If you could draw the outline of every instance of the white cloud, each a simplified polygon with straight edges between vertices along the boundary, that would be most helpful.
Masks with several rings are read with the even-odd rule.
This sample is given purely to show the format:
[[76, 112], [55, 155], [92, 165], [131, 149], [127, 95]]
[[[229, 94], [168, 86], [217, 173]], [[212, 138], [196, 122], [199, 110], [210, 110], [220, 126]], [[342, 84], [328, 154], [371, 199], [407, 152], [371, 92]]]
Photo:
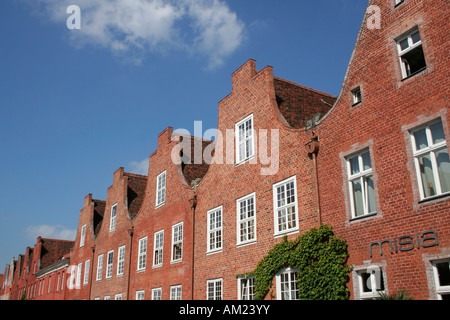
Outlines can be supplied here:
[[208, 59], [208, 67], [214, 67], [222, 64], [224, 59], [233, 53], [243, 41], [244, 24], [223, 0], [76, 0], [37, 0], [37, 10], [46, 15], [53, 21], [60, 23], [64, 25], [69, 16], [66, 12], [68, 5], [77, 4], [81, 10], [81, 30], [68, 30], [72, 41], [75, 46], [96, 45], [109, 49], [116, 55], [130, 57], [130, 55], [139, 63], [148, 51], [162, 53], [168, 50], [182, 50], [194, 55], [200, 54]]
[[43, 238], [56, 239], [69, 240], [73, 241], [76, 236], [76, 230], [69, 229], [61, 225], [38, 225], [34, 226], [28, 226], [25, 231], [27, 236], [32, 240], [36, 240], [39, 235]]
[[148, 173], [149, 163], [149, 159], [144, 159], [146, 160], [138, 161], [134, 161], [130, 162], [130, 169], [127, 169], [128, 172], [133, 173], [144, 175], [147, 175]]

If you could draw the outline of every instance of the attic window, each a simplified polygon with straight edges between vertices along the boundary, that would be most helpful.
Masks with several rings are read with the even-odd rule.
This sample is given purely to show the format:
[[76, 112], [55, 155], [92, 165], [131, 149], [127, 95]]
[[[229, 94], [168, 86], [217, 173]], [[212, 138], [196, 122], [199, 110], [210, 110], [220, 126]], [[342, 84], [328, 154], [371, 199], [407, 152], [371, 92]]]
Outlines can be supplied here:
[[358, 104], [361, 103], [362, 99], [361, 90], [359, 86], [358, 87], [352, 90], [353, 107], [354, 106]]
[[418, 73], [427, 68], [426, 64], [420, 34], [418, 29], [414, 27], [414, 29], [404, 36], [397, 40], [397, 45], [401, 67], [402, 73], [402, 78], [405, 79]]

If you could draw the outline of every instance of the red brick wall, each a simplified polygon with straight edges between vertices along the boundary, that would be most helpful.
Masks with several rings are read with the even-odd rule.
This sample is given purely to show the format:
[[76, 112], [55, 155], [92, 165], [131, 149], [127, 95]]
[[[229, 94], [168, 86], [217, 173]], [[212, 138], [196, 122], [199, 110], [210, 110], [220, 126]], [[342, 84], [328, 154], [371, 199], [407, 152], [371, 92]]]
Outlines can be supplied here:
[[[90, 260], [90, 276], [88, 285], [84, 285], [83, 280], [80, 288], [66, 289], [66, 299], [69, 300], [79, 299], [77, 300], [89, 299], [90, 286], [93, 278], [95, 282], [95, 275], [93, 272], [97, 269], [93, 269], [94, 262], [92, 249], [95, 244], [96, 235], [94, 221], [94, 211], [96, 204], [102, 207], [103, 202], [101, 201], [92, 199], [92, 194], [90, 194], [85, 197], [84, 202], [83, 209], [80, 210], [79, 222], [75, 242], [70, 257], [71, 261], [71, 265], [76, 266], [80, 263], [84, 264], [82, 268], [83, 273], [82, 280], [84, 277], [84, 268], [86, 260]], [[85, 243], [80, 248], [81, 234], [81, 230], [84, 225], [86, 225]], [[67, 282], [67, 275], [66, 277], [66, 284]]]
[[[150, 157], [148, 180], [144, 200], [139, 213], [133, 221], [134, 230], [131, 262], [130, 299], [134, 300], [136, 296], [136, 291], [145, 290], [145, 300], [151, 299], [152, 289], [161, 287], [162, 299], [166, 300], [170, 299], [170, 286], [182, 285], [182, 299], [191, 299], [192, 271], [192, 212], [189, 200], [193, 197], [193, 190], [186, 182], [181, 169], [181, 165], [176, 165], [172, 162], [171, 155], [172, 151], [178, 142], [171, 140], [173, 130], [169, 127], [158, 136], [158, 149]], [[183, 253], [181, 262], [171, 263], [172, 226], [183, 221]], [[163, 263], [161, 267], [153, 267], [154, 233], [164, 229]], [[165, 204], [156, 208], [156, 192], [157, 176], [166, 170], [166, 196]], [[146, 268], [142, 271], [137, 271], [139, 240], [147, 236], [147, 251]]]

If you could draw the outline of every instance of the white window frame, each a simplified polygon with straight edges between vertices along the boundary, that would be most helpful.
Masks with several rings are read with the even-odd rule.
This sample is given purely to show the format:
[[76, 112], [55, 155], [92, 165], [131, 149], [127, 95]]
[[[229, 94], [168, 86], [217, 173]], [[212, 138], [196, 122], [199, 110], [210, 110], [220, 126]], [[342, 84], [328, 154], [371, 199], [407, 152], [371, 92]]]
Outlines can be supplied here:
[[109, 295], [105, 295], [107, 296], [104, 296], [104, 300], [111, 300], [111, 297]]
[[[251, 159], [255, 156], [255, 132], [254, 128], [253, 113], [242, 120], [235, 124], [236, 148], [236, 165], [241, 164]], [[241, 154], [241, 146], [243, 146], [243, 152], [245, 152], [245, 156]], [[243, 128], [243, 135], [241, 135], [241, 128]], [[248, 123], [250, 124], [251, 128], [247, 128]]]
[[156, 208], [164, 205], [165, 203], [166, 195], [166, 191], [167, 175], [165, 170], [164, 172], [163, 172], [157, 176], [156, 181], [156, 202], [155, 206]]
[[170, 287], [170, 300], [182, 300], [182, 285], [175, 285]]
[[[207, 253], [212, 253], [217, 252], [222, 250], [223, 244], [223, 206], [219, 206], [219, 207], [212, 209], [207, 212]], [[214, 221], [211, 220], [214, 215]], [[215, 240], [211, 243], [212, 238]], [[213, 246], [211, 249], [211, 244]], [[212, 226], [212, 222], [214, 225]]]
[[162, 288], [160, 287], [158, 288], [153, 288], [152, 291], [152, 300], [162, 300]]
[[143, 290], [138, 290], [140, 291], [136, 291], [136, 300], [145, 300], [145, 291]]
[[162, 267], [163, 263], [164, 249], [164, 229], [154, 233], [153, 257], [153, 268]]
[[[206, 300], [223, 300], [223, 280], [224, 279], [220, 278], [219, 279], [215, 279], [207, 280], [206, 296]], [[220, 292], [218, 292], [218, 288], [220, 288]], [[212, 299], [209, 298], [212, 297]], [[209, 285], [211, 284], [212, 286]]]
[[[288, 178], [273, 185], [273, 196], [274, 218], [274, 224], [275, 236], [280, 236], [285, 234], [294, 233], [299, 231], [299, 220], [298, 205], [297, 182], [296, 175]], [[290, 203], [278, 206], [278, 188], [284, 186], [285, 186], [293, 182], [293, 192], [296, 200]], [[280, 230], [280, 211], [289, 209], [292, 208], [295, 210], [293, 219], [290, 219], [290, 223], [295, 223], [295, 226], [289, 228], [289, 215], [290, 214], [286, 213], [285, 218], [286, 229]], [[286, 189], [285, 192], [284, 190], [286, 200]]]
[[[350, 201], [352, 219], [359, 218], [370, 215], [376, 214], [377, 211], [376, 206], [376, 199], [374, 204], [375, 206], [375, 210], [369, 212], [368, 180], [368, 178], [372, 178], [374, 185], [373, 170], [373, 163], [370, 151], [371, 150], [366, 148], [358, 152], [346, 157], [347, 168], [348, 186]], [[356, 214], [355, 202], [353, 188], [353, 182], [358, 181], [360, 182], [363, 202], [363, 214], [358, 216]], [[359, 173], [352, 174], [351, 164], [351, 160], [355, 159], [356, 157], [358, 161]], [[370, 164], [370, 169], [364, 170], [363, 155], [369, 154]], [[375, 194], [375, 184], [374, 187], [374, 197], [376, 197]]]
[[81, 284], [82, 268], [83, 263], [81, 262], [77, 265], [76, 272], [76, 282], [75, 284], [76, 288], [80, 288]]
[[255, 292], [255, 277], [242, 277], [238, 278], [238, 300], [254, 300]]
[[115, 230], [116, 229], [117, 211], [117, 203], [111, 207], [110, 224], [110, 228], [109, 230], [110, 232]]
[[124, 274], [125, 264], [125, 254], [126, 246], [124, 245], [118, 248], [118, 255], [117, 260], [118, 258], [117, 265], [117, 276], [120, 276]]
[[[298, 270], [288, 267], [283, 269], [276, 274], [276, 290], [277, 300], [298, 300], [297, 274]], [[283, 277], [288, 277], [288, 291], [283, 290], [282, 283]], [[293, 293], [292, 288], [294, 284], [294, 295], [296, 291], [297, 292], [297, 296], [293, 297]], [[283, 299], [284, 295], [283, 294], [285, 291], [288, 299]]]
[[396, 6], [404, 2], [404, 0], [395, 0], [395, 6]]
[[109, 250], [107, 254], [107, 265], [105, 279], [107, 279], [112, 278], [113, 272], [114, 253], [114, 250]]
[[[172, 241], [171, 250], [172, 248], [171, 255], [171, 263], [174, 263], [181, 262], [183, 257], [183, 240], [184, 224], [185, 223], [181, 222], [172, 226]], [[179, 258], [175, 258], [176, 250], [175, 251], [176, 246], [180, 246], [181, 248], [181, 253]]]
[[147, 253], [147, 236], [140, 239], [139, 238], [138, 256], [137, 271], [142, 271], [146, 269]]
[[351, 91], [352, 95], [352, 99], [353, 103], [352, 105], [354, 106], [361, 103], [362, 101], [362, 93], [361, 88], [362, 87], [358, 86]]
[[442, 286], [440, 285], [438, 269], [437, 268], [437, 264], [444, 263], [448, 263], [450, 269], [450, 258], [445, 258], [447, 259], [441, 259], [432, 261], [432, 265], [433, 271], [434, 281], [437, 298], [439, 300], [443, 300], [442, 295], [450, 295], [450, 285], [446, 285]]
[[114, 300], [122, 300], [122, 297], [123, 299], [121, 292], [120, 294], [116, 294]]
[[[399, 59], [401, 68], [402, 75], [402, 79], [405, 79], [420, 71], [418, 71], [414, 73], [408, 75], [408, 71], [402, 57], [409, 52], [419, 47], [422, 47], [422, 51], [424, 55], [425, 54], [423, 51], [422, 40], [422, 36], [418, 28], [419, 27], [415, 27], [409, 31], [405, 34], [397, 39], [396, 42]], [[413, 43], [412, 35], [417, 34], [415, 33], [419, 33], [420, 39], [417, 43]], [[407, 39], [408, 43], [408, 48], [402, 50], [401, 46], [401, 42], [406, 39]], [[426, 64], [425, 66], [424, 70], [426, 68]]]
[[[236, 200], [236, 204], [237, 236], [237, 245], [241, 245], [253, 243], [257, 241], [256, 210], [256, 193], [254, 192], [250, 194], [240, 198]], [[249, 204], [251, 201], [253, 204], [253, 215], [249, 217]], [[241, 207], [242, 203], [245, 209], [241, 213]], [[241, 233], [245, 229], [245, 234]]]
[[[85, 261], [84, 276], [83, 281], [83, 285], [87, 285], [89, 281], [90, 265], [90, 259], [89, 259]], [[59, 282], [59, 277], [58, 280]]]
[[[386, 285], [382, 267], [377, 266], [373, 266], [366, 269], [356, 271], [357, 278], [358, 283], [359, 297], [362, 300], [371, 300], [378, 297], [380, 293], [386, 293]], [[362, 274], [369, 274], [369, 278], [365, 281], [370, 281], [367, 285], [372, 292], [364, 292], [364, 285], [363, 283], [364, 279]], [[383, 286], [384, 290], [381, 289], [381, 286]]]
[[98, 281], [102, 280], [103, 265], [104, 255], [102, 254], [101, 253], [98, 257], [97, 266], [96, 281]]
[[[427, 199], [446, 194], [450, 194], [450, 192], [443, 192], [440, 178], [438, 168], [436, 157], [436, 152], [440, 151], [446, 148], [448, 153], [448, 149], [446, 140], [445, 131], [444, 132], [445, 139], [442, 141], [435, 144], [433, 142], [432, 135], [430, 127], [434, 125], [439, 123], [443, 126], [442, 118], [439, 118], [425, 124], [419, 126], [410, 130], [410, 138], [412, 149], [417, 180], [419, 188], [420, 199], [422, 200]], [[419, 157], [423, 156], [429, 154], [432, 167], [433, 176], [436, 190], [436, 194], [431, 196], [426, 197], [423, 187], [422, 176], [420, 170]], [[419, 131], [425, 129], [428, 147], [418, 150], [416, 146], [416, 140], [414, 134]]]
[[84, 246], [85, 242], [86, 230], [86, 225], [83, 225], [81, 230], [80, 243], [80, 248]]

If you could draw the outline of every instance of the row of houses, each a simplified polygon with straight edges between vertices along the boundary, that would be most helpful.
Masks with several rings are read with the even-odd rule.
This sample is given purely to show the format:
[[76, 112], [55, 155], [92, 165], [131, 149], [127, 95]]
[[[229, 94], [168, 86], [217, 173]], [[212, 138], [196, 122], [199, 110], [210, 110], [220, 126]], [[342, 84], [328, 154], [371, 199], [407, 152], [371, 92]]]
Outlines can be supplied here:
[[[90, 194], [85, 197], [74, 242], [38, 238], [35, 248], [29, 248], [5, 269], [1, 294], [4, 299], [168, 300], [253, 299], [255, 292], [254, 278], [237, 276], [251, 272], [277, 243], [300, 235], [323, 224], [332, 226], [335, 233], [347, 242], [352, 269], [348, 284], [351, 299], [373, 299], [381, 292], [392, 294], [405, 290], [414, 299], [450, 299], [450, 164], [448, 149], [450, 140], [449, 115], [449, 8], [445, 0], [370, 0], [357, 39], [339, 96], [334, 96], [276, 77], [271, 66], [257, 70], [255, 60], [249, 60], [232, 74], [232, 92], [219, 102], [216, 138], [192, 136], [169, 127], [159, 134], [157, 150], [150, 156], [148, 175], [137, 175], [120, 168], [115, 172], [105, 200], [97, 200]], [[298, 299], [296, 269], [287, 265], [279, 270], [265, 299]]]

